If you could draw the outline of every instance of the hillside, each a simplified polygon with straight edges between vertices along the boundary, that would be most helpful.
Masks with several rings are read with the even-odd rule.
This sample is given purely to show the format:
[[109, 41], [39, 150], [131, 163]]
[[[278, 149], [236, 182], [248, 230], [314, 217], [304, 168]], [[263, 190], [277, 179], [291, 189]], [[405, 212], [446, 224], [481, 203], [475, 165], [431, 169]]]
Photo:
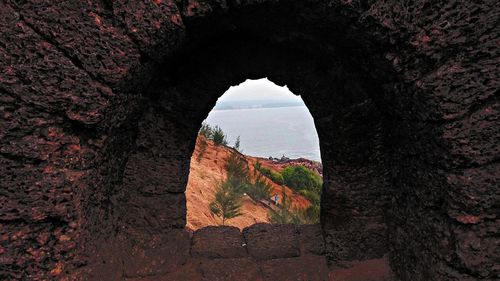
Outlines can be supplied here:
[[[191, 159], [190, 173], [186, 190], [187, 212], [187, 228], [194, 230], [211, 225], [221, 225], [221, 219], [210, 212], [209, 205], [214, 195], [217, 183], [225, 179], [227, 175], [225, 167], [227, 162], [227, 158], [233, 153], [239, 153], [235, 150], [225, 146], [217, 146], [210, 140], [205, 139], [201, 134], [197, 140], [196, 146]], [[248, 196], [244, 194], [241, 211], [242, 215], [228, 221], [227, 225], [235, 226], [241, 229], [250, 225], [261, 222], [269, 223], [268, 213], [270, 208], [263, 203], [254, 201]], [[272, 194], [277, 193], [281, 197], [283, 187], [288, 197], [291, 199], [292, 209], [305, 209], [311, 204], [306, 198], [294, 192], [286, 186], [282, 186], [266, 179], [273, 189]], [[278, 171], [284, 168], [285, 164], [256, 157], [243, 155], [248, 164], [252, 177], [254, 170], [253, 166], [258, 160], [264, 166], [274, 171]], [[206, 148], [200, 147], [200, 141], [203, 137], [207, 144]], [[201, 150], [204, 150], [201, 157], [199, 157]]]

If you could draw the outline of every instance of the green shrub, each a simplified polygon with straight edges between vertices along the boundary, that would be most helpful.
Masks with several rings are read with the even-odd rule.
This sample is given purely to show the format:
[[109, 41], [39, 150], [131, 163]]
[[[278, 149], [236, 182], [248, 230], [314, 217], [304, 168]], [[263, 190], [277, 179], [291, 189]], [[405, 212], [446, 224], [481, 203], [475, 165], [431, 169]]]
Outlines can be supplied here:
[[280, 185], [283, 185], [284, 183], [284, 179], [281, 173], [275, 172], [271, 170], [270, 169], [270, 173], [268, 173], [268, 177], [274, 182]]
[[199, 131], [199, 134], [205, 136], [205, 138], [210, 139], [211, 139], [212, 135], [212, 129], [209, 124], [205, 123], [202, 123], [202, 125]]
[[307, 168], [303, 166], [299, 165], [300, 166], [289, 166], [284, 169], [281, 173], [283, 177], [285, 185], [286, 185], [295, 190], [299, 191], [303, 189], [315, 191], [320, 192], [322, 187], [323, 182], [321, 177], [312, 171]]
[[254, 165], [254, 169], [258, 171], [261, 171], [263, 167], [262, 166], [261, 162], [257, 160], [257, 161]]
[[276, 224], [297, 224], [295, 225], [304, 224], [315, 224], [319, 223], [320, 219], [320, 210], [319, 205], [310, 205], [307, 209], [295, 211], [290, 209], [288, 206], [282, 207], [277, 211], [269, 211], [269, 219], [271, 223]]
[[241, 153], [242, 151], [240, 149], [240, 136], [238, 136], [235, 142], [235, 144], [233, 148], [239, 152]]
[[311, 202], [311, 204], [314, 204], [319, 205], [320, 203], [321, 197], [320, 193], [314, 190], [311, 190], [303, 189], [299, 191], [300, 194]]
[[299, 219], [299, 221], [303, 224], [314, 224], [319, 223], [320, 219], [320, 205], [312, 204], [307, 208], [308, 209], [302, 210], [298, 213]]
[[302, 224], [319, 223], [320, 215], [321, 192], [323, 183], [321, 177], [312, 171], [303, 166], [290, 166], [283, 169], [282, 173], [285, 184], [294, 190], [297, 191], [308, 200], [311, 204], [307, 209], [298, 211], [293, 214], [294, 220]]
[[273, 171], [268, 168], [264, 167], [263, 168], [261, 164], [258, 160], [255, 165], [254, 163], [254, 168], [257, 170], [272, 181], [276, 183], [277, 184], [282, 185], [284, 184], [284, 180], [282, 175], [279, 173]]
[[280, 209], [277, 211], [270, 211], [268, 215], [269, 215], [269, 220], [271, 224], [300, 224], [298, 216], [288, 209]]
[[206, 136], [204, 137], [213, 141], [215, 145], [227, 145], [228, 143], [227, 138], [223, 130], [218, 126], [212, 127], [208, 124], [206, 123], [202, 123], [202, 125], [199, 131], [199, 135], [201, 135]]
[[220, 127], [216, 126], [212, 129], [211, 137], [211, 141], [212, 139], [214, 143], [216, 145], [226, 145], [228, 144], [225, 133], [223, 131]]

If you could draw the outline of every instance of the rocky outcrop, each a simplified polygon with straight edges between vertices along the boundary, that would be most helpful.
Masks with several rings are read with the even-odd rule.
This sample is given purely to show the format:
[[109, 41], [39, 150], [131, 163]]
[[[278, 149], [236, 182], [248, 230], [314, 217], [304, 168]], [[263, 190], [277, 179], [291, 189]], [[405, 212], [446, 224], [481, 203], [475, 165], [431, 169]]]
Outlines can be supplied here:
[[[499, 121], [498, 6], [496, 1], [331, 1], [161, 1], [9, 1], [0, 2], [0, 225], [0, 278], [6, 280], [78, 279], [88, 273], [101, 279], [117, 279], [123, 253], [109, 250], [109, 245], [146, 245], [165, 233], [182, 231], [186, 221], [184, 191], [197, 129], [224, 90], [249, 78], [266, 77], [302, 96], [314, 117], [320, 141], [325, 184], [322, 201], [322, 225], [330, 264], [349, 266], [353, 260], [377, 260], [387, 255], [399, 280], [491, 280], [498, 277]], [[167, 240], [158, 256], [171, 257], [176, 250]], [[269, 278], [274, 278], [275, 259], [259, 271]], [[208, 261], [202, 271], [208, 276], [218, 261]], [[283, 259], [284, 268], [295, 268], [295, 262]], [[247, 273], [255, 264], [246, 261]], [[169, 267], [176, 261], [163, 260]], [[106, 257], [104, 265], [97, 257]]]

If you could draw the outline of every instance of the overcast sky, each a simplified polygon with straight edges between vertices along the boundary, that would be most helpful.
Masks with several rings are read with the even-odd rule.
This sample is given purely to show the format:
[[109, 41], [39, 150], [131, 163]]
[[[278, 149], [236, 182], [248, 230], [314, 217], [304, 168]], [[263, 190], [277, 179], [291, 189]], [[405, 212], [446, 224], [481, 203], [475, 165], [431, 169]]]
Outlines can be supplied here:
[[230, 87], [219, 99], [219, 101], [237, 101], [246, 100], [267, 100], [292, 101], [301, 101], [300, 97], [293, 94], [286, 86], [282, 87], [278, 86], [266, 78], [256, 80], [247, 80], [239, 85]]

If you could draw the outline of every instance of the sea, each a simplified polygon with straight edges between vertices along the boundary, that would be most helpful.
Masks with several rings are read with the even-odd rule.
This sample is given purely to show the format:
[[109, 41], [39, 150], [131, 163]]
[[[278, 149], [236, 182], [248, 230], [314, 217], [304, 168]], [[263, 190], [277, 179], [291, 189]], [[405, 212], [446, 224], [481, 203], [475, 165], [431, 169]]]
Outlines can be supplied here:
[[240, 149], [242, 153], [253, 156], [281, 158], [283, 156], [290, 158], [304, 158], [321, 162], [319, 145], [319, 141], [313, 119], [306, 106], [290, 106], [286, 107], [256, 108], [213, 110], [211, 111], [205, 121], [208, 125], [221, 127], [227, 136], [229, 146], [233, 146], [238, 136], [240, 136]]

